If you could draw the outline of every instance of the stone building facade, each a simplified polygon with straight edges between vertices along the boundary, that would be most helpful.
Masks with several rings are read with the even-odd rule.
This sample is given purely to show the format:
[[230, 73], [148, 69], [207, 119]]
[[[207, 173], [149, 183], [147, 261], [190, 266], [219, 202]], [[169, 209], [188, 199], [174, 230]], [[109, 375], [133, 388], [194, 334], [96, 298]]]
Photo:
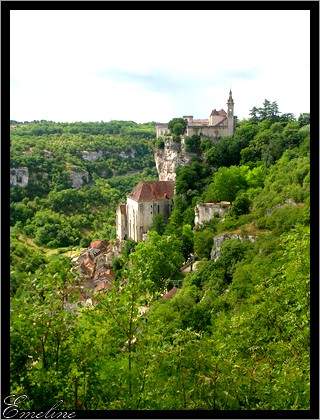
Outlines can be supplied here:
[[231, 206], [231, 203], [226, 201], [222, 201], [218, 203], [205, 203], [197, 204], [195, 208], [195, 217], [194, 222], [195, 226], [200, 226], [205, 222], [209, 221], [217, 215], [218, 217], [222, 218], [229, 210]]
[[137, 242], [141, 242], [148, 231], [152, 227], [153, 221], [153, 217], [158, 214], [162, 214], [168, 219], [173, 207], [174, 181], [148, 181], [146, 182], [140, 182], [127, 197], [127, 202], [118, 206], [116, 213], [116, 231], [117, 239], [120, 243], [124, 240], [128, 239], [132, 239]]
[[[230, 89], [227, 105], [227, 112], [222, 109], [218, 111], [215, 108], [211, 113], [208, 119], [194, 119], [192, 115], [184, 116], [182, 117], [187, 120], [186, 134], [187, 136], [198, 135], [203, 138], [215, 138], [229, 136], [233, 136], [236, 128], [237, 118], [234, 114], [234, 101], [232, 97], [232, 92]], [[167, 123], [162, 123], [157, 125], [156, 129], [157, 131], [157, 138], [171, 134]]]

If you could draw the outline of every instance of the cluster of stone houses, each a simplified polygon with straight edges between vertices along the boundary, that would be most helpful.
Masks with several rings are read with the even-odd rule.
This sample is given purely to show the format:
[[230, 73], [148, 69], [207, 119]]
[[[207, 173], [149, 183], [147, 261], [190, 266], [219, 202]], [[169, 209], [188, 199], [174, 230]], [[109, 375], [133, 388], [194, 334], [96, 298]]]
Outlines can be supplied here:
[[[168, 219], [173, 208], [174, 182], [170, 181], [146, 181], [138, 184], [127, 197], [127, 203], [118, 205], [116, 217], [117, 219], [117, 246], [105, 240], [94, 241], [90, 245], [76, 260], [77, 264], [74, 268], [78, 273], [81, 280], [81, 286], [76, 286], [77, 292], [79, 292], [79, 300], [84, 304], [89, 301], [92, 304], [92, 295], [97, 292], [105, 292], [111, 290], [114, 286], [116, 276], [112, 268], [112, 259], [121, 255], [121, 247], [126, 239], [132, 239], [139, 243], [146, 238], [148, 230], [152, 229], [153, 218], [155, 215], [162, 214]], [[198, 204], [195, 209], [195, 225], [199, 226], [216, 216], [223, 217], [228, 211], [230, 207], [230, 202], [221, 202], [219, 203], [208, 203]], [[169, 299], [179, 290], [175, 287], [161, 297], [164, 299]]]
[[78, 272], [83, 287], [81, 293], [83, 298], [87, 299], [91, 297], [92, 293], [110, 290], [114, 287], [114, 283], [116, 276], [112, 269], [111, 261], [116, 256], [113, 245], [110, 242], [103, 240], [92, 242], [89, 247], [81, 254], [77, 260], [77, 264], [74, 269]]
[[[155, 215], [162, 214], [167, 218], [169, 217], [173, 207], [174, 185], [173, 181], [149, 181], [145, 182], [140, 182], [127, 197], [127, 203], [119, 205], [117, 209], [117, 246], [105, 240], [95, 241], [77, 258], [75, 268], [81, 280], [81, 286], [75, 286], [79, 295], [78, 300], [84, 304], [88, 303], [92, 304], [92, 295], [97, 292], [103, 293], [111, 290], [114, 286], [116, 276], [112, 268], [112, 259], [121, 255], [121, 248], [125, 240], [130, 239], [140, 242], [144, 239], [148, 231], [152, 228], [153, 218]], [[227, 213], [230, 207], [230, 202], [222, 202], [220, 203], [208, 203], [198, 204], [195, 209], [195, 225], [200, 226], [205, 222], [211, 220], [214, 216], [222, 217]], [[162, 296], [162, 299], [171, 299], [178, 289], [175, 287]]]

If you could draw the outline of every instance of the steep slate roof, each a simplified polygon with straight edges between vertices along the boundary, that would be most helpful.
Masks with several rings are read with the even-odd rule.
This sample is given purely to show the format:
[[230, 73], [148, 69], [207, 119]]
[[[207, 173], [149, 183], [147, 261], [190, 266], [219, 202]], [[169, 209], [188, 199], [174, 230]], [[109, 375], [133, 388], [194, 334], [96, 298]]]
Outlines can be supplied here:
[[174, 194], [174, 181], [147, 181], [145, 182], [140, 182], [132, 191], [127, 197], [130, 198], [137, 202], [146, 201], [157, 201], [167, 199], [171, 199]]

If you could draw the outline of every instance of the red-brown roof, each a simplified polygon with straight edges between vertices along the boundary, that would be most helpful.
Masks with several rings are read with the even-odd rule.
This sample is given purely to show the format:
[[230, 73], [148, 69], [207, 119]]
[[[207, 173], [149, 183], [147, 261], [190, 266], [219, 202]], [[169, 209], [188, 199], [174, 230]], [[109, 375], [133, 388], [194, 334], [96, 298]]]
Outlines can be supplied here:
[[196, 119], [192, 120], [188, 125], [190, 128], [190, 126], [199, 125], [208, 125], [208, 120], [206, 119]]
[[210, 117], [211, 116], [216, 116], [214, 115], [222, 116], [223, 116], [223, 117], [227, 115], [227, 113], [222, 109], [218, 111], [215, 108], [211, 113]]
[[88, 258], [84, 260], [83, 265], [87, 268], [91, 270], [92, 268], [93, 270], [93, 266], [94, 266], [91, 260], [91, 259]]
[[114, 282], [116, 277], [115, 276], [113, 272], [111, 274], [109, 269], [105, 271], [101, 272], [95, 275], [94, 277], [94, 281], [98, 281], [101, 278], [105, 279], [111, 282]]
[[95, 286], [93, 291], [96, 292], [100, 291], [101, 290], [108, 289], [106, 290], [110, 290], [114, 287], [112, 285], [106, 282], [101, 282], [103, 283], [100, 283], [96, 286]]
[[167, 199], [171, 199], [174, 194], [174, 181], [147, 181], [145, 182], [140, 182], [132, 191], [127, 197], [139, 202], [142, 201], [151, 201], [158, 200], [156, 201]]
[[179, 289], [175, 287], [173, 287], [169, 292], [162, 296], [162, 299], [168, 299], [173, 297], [174, 295]]
[[91, 242], [90, 247], [91, 248], [108, 248], [109, 244], [109, 242], [105, 240], [99, 240]]

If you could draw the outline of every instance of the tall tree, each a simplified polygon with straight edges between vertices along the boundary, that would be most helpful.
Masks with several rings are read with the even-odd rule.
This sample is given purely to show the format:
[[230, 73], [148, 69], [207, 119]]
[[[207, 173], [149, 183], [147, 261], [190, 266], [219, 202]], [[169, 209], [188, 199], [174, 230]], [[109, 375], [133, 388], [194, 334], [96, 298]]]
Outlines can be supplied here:
[[183, 257], [180, 252], [181, 246], [180, 240], [173, 236], [160, 236], [156, 231], [149, 231], [147, 240], [139, 243], [136, 247], [135, 252], [130, 255], [131, 264], [129, 266], [130, 277], [135, 276], [143, 280], [144, 283], [156, 292], [162, 291], [165, 287], [165, 282], [183, 262]]
[[173, 119], [169, 121], [168, 126], [169, 130], [171, 131], [174, 136], [174, 137], [178, 137], [184, 134], [187, 125], [187, 121], [183, 118], [173, 118]]
[[247, 178], [246, 178], [249, 168], [245, 166], [237, 167], [239, 166], [232, 166], [229, 168], [221, 167], [213, 176], [213, 181], [210, 185], [207, 193], [206, 200], [209, 201], [220, 201], [224, 200], [232, 202], [235, 200], [237, 193], [241, 190], [245, 190], [248, 186]]

